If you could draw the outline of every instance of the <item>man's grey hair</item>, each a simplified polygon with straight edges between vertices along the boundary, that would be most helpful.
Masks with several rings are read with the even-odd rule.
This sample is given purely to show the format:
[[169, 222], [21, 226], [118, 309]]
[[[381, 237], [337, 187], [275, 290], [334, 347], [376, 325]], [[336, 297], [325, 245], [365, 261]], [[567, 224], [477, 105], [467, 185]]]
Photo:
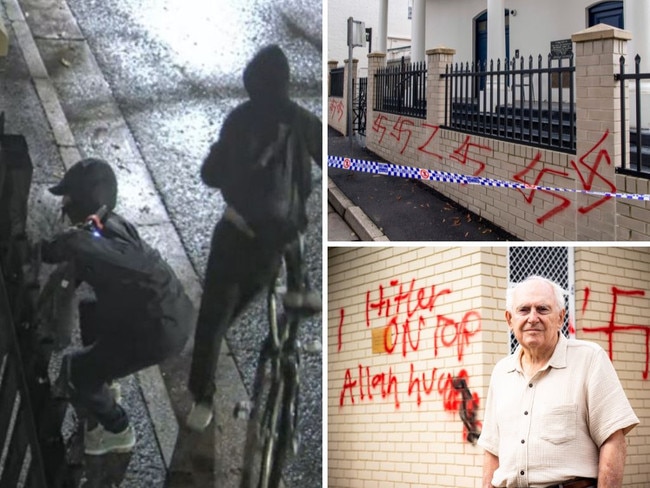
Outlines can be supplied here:
[[533, 275], [520, 282], [515, 283], [511, 283], [506, 292], [506, 310], [512, 312], [513, 302], [513, 298], [516, 290], [522, 285], [535, 280], [544, 282], [551, 286], [554, 292], [557, 307], [561, 310], [565, 308], [565, 296], [569, 294], [557, 283], [549, 279], [537, 275]]

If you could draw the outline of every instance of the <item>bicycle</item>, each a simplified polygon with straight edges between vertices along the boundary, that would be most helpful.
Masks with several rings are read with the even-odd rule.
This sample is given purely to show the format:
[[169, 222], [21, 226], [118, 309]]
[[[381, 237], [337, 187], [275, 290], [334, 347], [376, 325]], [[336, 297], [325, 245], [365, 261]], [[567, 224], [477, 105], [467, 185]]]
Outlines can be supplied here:
[[282, 469], [289, 450], [296, 455], [300, 444], [300, 435], [298, 428], [300, 351], [298, 332], [301, 319], [319, 311], [304, 306], [297, 297], [304, 297], [309, 290], [304, 270], [303, 253], [303, 236], [289, 246], [283, 258], [283, 264], [271, 283], [267, 297], [267, 310], [269, 325], [269, 332], [262, 346], [254, 379], [244, 453], [245, 457], [241, 483], [241, 488], [275, 488], [279, 486], [282, 475]]

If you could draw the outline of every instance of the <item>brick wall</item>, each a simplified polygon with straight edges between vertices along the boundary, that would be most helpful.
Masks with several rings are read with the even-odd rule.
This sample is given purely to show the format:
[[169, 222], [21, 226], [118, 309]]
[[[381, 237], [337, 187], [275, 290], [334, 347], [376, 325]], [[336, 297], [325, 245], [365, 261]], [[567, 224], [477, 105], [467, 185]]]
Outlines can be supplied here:
[[476, 136], [440, 128], [444, 123], [444, 80], [439, 77], [445, 65], [454, 61], [452, 48], [438, 48], [428, 51], [427, 119], [423, 120], [374, 111], [372, 105], [373, 74], [377, 68], [385, 65], [385, 56], [377, 53], [369, 55], [369, 96], [366, 137], [366, 143], [369, 149], [391, 162], [421, 168], [564, 189], [569, 191], [522, 190], [473, 185], [462, 186], [456, 183], [428, 183], [442, 193], [524, 240], [585, 241], [650, 240], [650, 202], [633, 201], [599, 195], [586, 195], [583, 191], [639, 193], [648, 194], [648, 180], [616, 173], [615, 168], [621, 165], [621, 154], [629, 149], [621, 146], [620, 91], [613, 75], [617, 70], [619, 57], [626, 54], [629, 33], [601, 25], [573, 35], [576, 46], [576, 103], [577, 151], [574, 155]]
[[[328, 96], [328, 125], [344, 135], [348, 134], [347, 133], [348, 116], [347, 111], [347, 100], [349, 87], [348, 84], [348, 78], [349, 62], [345, 59], [344, 66], [344, 80], [343, 97], [336, 97]], [[354, 86], [356, 86], [358, 75], [358, 60], [353, 58], [352, 67], [352, 73]], [[337, 68], [339, 62], [335, 61], [328, 61], [328, 73], [333, 69]]]
[[[423, 120], [373, 111], [373, 118], [369, 119], [366, 140], [368, 147], [378, 155], [394, 163], [437, 171], [474, 175], [505, 181], [535, 183], [542, 169], [544, 169], [542, 185], [561, 188], [575, 188], [580, 186], [580, 181], [575, 172], [570, 173], [572, 155], [447, 130]], [[576, 194], [510, 189], [442, 182], [426, 182], [432, 187], [479, 215], [524, 240], [578, 240], [576, 217], [579, 210]]]
[[[410, 247], [329, 248], [328, 275], [328, 487], [476, 487], [481, 477], [482, 449], [467, 442], [458, 411], [458, 395], [449, 384], [454, 375], [466, 378], [470, 391], [477, 396], [479, 421], [483, 418], [483, 409], [493, 365], [510, 351], [504, 314], [508, 248], [500, 247], [414, 248]], [[575, 252], [576, 320], [577, 338], [596, 341], [608, 350], [607, 333], [586, 329], [609, 325], [612, 315], [616, 325], [637, 326], [639, 330], [617, 331], [613, 337], [613, 361], [641, 423], [628, 437], [628, 457], [624, 487], [642, 488], [650, 483], [650, 450], [644, 441], [650, 432], [650, 400], [647, 390], [649, 379], [643, 379], [646, 358], [645, 332], [649, 330], [650, 250], [646, 248], [577, 248]]]
[[[505, 249], [457, 248], [435, 249], [389, 247], [385, 248], [330, 248], [328, 290], [329, 297], [328, 356], [328, 487], [418, 487], [475, 486], [481, 474], [482, 450], [466, 441], [457, 406], [458, 395], [451, 386], [451, 377], [466, 376], [470, 390], [484, 401], [491, 367], [482, 357], [488, 357], [490, 361], [506, 353], [507, 345], [502, 316], [503, 301], [493, 292], [504, 287]], [[388, 326], [391, 353], [382, 352]]]
[[[640, 488], [650, 486], [650, 447], [646, 441], [650, 436], [650, 378], [647, 374], [648, 351], [647, 347], [650, 328], [650, 248], [639, 248], [598, 247], [594, 248], [577, 248], [575, 254], [576, 268], [575, 272], [576, 286], [576, 333], [578, 338], [599, 343], [605, 350], [609, 352], [609, 338], [611, 334], [613, 362], [627, 395], [641, 422], [628, 436], [628, 455], [626, 465], [626, 476], [623, 486]], [[611, 329], [612, 333], [589, 330], [600, 328]]]

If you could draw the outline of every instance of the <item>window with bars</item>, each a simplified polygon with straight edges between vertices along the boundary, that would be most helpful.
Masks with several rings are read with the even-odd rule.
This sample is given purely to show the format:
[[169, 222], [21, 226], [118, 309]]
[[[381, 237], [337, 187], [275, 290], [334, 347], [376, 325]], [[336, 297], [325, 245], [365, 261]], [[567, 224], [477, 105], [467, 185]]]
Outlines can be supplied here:
[[[524, 280], [529, 276], [536, 275], [555, 281], [567, 292], [565, 296], [565, 306], [566, 312], [562, 332], [565, 336], [569, 338], [570, 325], [574, 312], [574, 296], [573, 249], [568, 247], [513, 247], [509, 248], [508, 271], [508, 287]], [[513, 333], [509, 331], [510, 354], [514, 352], [519, 343]]]

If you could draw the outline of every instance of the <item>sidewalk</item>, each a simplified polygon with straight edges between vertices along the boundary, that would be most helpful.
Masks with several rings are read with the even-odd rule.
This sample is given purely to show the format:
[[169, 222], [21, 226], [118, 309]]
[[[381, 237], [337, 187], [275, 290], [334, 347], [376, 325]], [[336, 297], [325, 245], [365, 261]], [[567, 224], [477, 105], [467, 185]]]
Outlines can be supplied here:
[[[327, 235], [327, 239], [332, 242], [341, 241], [347, 242], [350, 241], [359, 241], [360, 239], [358, 235], [333, 206], [331, 202], [328, 202], [328, 214]], [[331, 186], [336, 186], [329, 179], [328, 184]], [[345, 214], [345, 210], [342, 210], [341, 214]]]
[[[328, 167], [328, 199], [331, 205], [362, 240], [387, 241], [511, 241], [519, 239], [457, 204], [418, 180], [364, 173]], [[328, 126], [328, 154], [378, 162], [387, 162], [383, 159]], [[343, 240], [328, 233], [328, 241]]]

